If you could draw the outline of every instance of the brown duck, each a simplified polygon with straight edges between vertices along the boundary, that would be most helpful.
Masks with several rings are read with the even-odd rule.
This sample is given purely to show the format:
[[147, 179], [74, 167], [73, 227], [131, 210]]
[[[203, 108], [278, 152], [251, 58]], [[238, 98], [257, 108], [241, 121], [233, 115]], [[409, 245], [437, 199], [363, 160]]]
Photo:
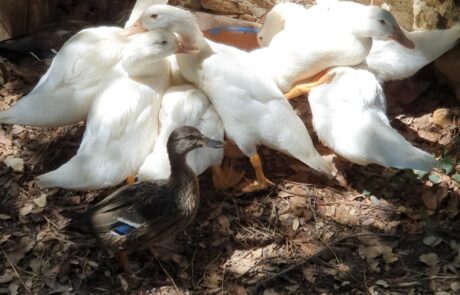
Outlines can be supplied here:
[[132, 248], [143, 248], [147, 245], [153, 246], [161, 244], [164, 240], [168, 240], [184, 230], [194, 219], [200, 201], [198, 179], [186, 162], [186, 156], [188, 152], [201, 147], [222, 148], [224, 143], [206, 137], [193, 127], [185, 126], [176, 129], [169, 137], [167, 144], [167, 148], [171, 166], [171, 174], [168, 179], [140, 182], [124, 186], [85, 212], [73, 217], [71, 221], [66, 225], [65, 230], [96, 234], [102, 243], [114, 251], [120, 263], [125, 271], [130, 272], [126, 250]]

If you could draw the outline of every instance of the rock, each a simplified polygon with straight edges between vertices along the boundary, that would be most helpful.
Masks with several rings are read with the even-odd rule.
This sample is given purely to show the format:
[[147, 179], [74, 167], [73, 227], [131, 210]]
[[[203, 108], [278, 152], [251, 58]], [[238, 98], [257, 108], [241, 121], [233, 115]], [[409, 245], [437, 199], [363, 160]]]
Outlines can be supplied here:
[[180, 6], [194, 10], [199, 10], [202, 8], [200, 0], [170, 0], [168, 3], [168, 4], [173, 5], [180, 5]]
[[16, 172], [23, 172], [24, 170], [24, 162], [22, 158], [7, 158], [4, 162], [6, 166], [7, 166], [11, 168]]
[[217, 13], [234, 14], [239, 14], [237, 15], [246, 14], [252, 15], [259, 18], [264, 14], [274, 5], [273, 1], [261, 0], [239, 0], [241, 1], [233, 0], [201, 0], [202, 7], [210, 10]]

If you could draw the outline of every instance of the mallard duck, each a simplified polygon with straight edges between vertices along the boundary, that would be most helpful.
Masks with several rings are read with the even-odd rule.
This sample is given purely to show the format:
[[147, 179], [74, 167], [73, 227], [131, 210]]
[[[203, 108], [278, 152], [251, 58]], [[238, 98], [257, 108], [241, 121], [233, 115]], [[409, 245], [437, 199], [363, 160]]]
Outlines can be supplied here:
[[[384, 40], [374, 39], [369, 53], [365, 60], [367, 65], [378, 77], [384, 81], [398, 80], [410, 77], [423, 67], [436, 59], [455, 45], [460, 37], [460, 26], [456, 25], [449, 29], [443, 30], [423, 30], [411, 32], [403, 31], [406, 36], [414, 43], [415, 48], [411, 49], [406, 47], [391, 39]], [[268, 46], [275, 35], [284, 30], [291, 30], [302, 23], [302, 27], [317, 23], [323, 12], [320, 11], [321, 5], [315, 5], [305, 10], [302, 6], [292, 3], [281, 3], [274, 6], [267, 15], [264, 24], [258, 34], [258, 39], [259, 45], [264, 47]]]
[[[270, 73], [281, 90], [286, 93], [286, 98], [292, 98], [308, 92], [311, 87], [319, 84], [303, 84], [305, 80], [332, 66], [351, 66], [359, 64], [365, 60], [372, 46], [372, 38], [393, 39], [408, 48], [414, 48], [414, 44], [405, 36], [391, 13], [383, 9], [373, 6], [367, 6], [348, 1], [330, 1], [325, 4], [319, 4], [307, 10], [300, 5], [283, 3], [277, 5], [298, 6], [299, 11], [303, 11], [304, 17], [298, 17], [298, 11], [289, 22], [295, 22], [288, 25], [280, 32], [274, 36], [268, 47], [252, 52], [253, 58], [262, 70]], [[290, 90], [295, 84], [299, 84], [294, 89]], [[308, 38], [299, 38], [299, 36], [308, 36]]]
[[251, 161], [256, 173], [257, 183], [245, 187], [246, 191], [265, 189], [274, 184], [264, 175], [260, 158], [257, 152], [257, 145], [264, 145], [292, 156], [300, 160], [314, 169], [329, 176], [333, 175], [331, 164], [324, 160], [314, 147], [310, 137], [305, 126], [273, 81], [266, 76], [251, 67], [250, 58], [246, 52], [207, 40], [203, 36], [192, 14], [182, 9], [166, 5], [156, 5], [149, 8], [133, 26], [125, 30], [125, 34], [133, 34], [147, 30], [167, 29], [179, 34], [182, 41], [199, 50], [197, 54], [191, 54], [186, 57], [180, 54], [176, 57], [180, 71], [185, 78], [203, 91], [214, 106], [222, 121], [227, 135]]
[[162, 95], [169, 85], [169, 63], [163, 58], [176, 52], [180, 52], [182, 47], [177, 45], [175, 35], [171, 32], [159, 30], [135, 36], [132, 41], [124, 46], [122, 53], [122, 61], [101, 83], [103, 91], [95, 100], [89, 113], [85, 131], [82, 142], [76, 155], [58, 169], [38, 177], [40, 185], [48, 187], [61, 187], [71, 189], [98, 189], [116, 185], [128, 177], [136, 174], [143, 161], [152, 150], [158, 131], [158, 114], [161, 104]]
[[[93, 101], [101, 89], [100, 83], [121, 60], [123, 47], [130, 39], [120, 35], [122, 29], [117, 27], [103, 27], [90, 28], [80, 31], [66, 42], [53, 60], [49, 69], [30, 93], [23, 97], [7, 110], [0, 112], [0, 123], [15, 124], [48, 127], [53, 127], [75, 123], [85, 120]], [[138, 0], [131, 16], [135, 19], [148, 7], [153, 4], [166, 2], [161, 0]]]
[[96, 234], [105, 246], [115, 251], [125, 271], [130, 272], [126, 249], [160, 246], [166, 240], [174, 239], [176, 235], [188, 227], [193, 220], [198, 208], [200, 197], [198, 180], [191, 168], [187, 165], [186, 156], [190, 151], [201, 147], [222, 148], [224, 143], [206, 137], [193, 127], [183, 126], [172, 132], [168, 139], [167, 148], [171, 166], [171, 174], [169, 178], [152, 181], [138, 182], [134, 184], [124, 186], [80, 215], [74, 216], [64, 229], [84, 233]]
[[[159, 116], [160, 128], [160, 133], [155, 143], [153, 151], [146, 159], [140, 168], [138, 174], [138, 179], [142, 180], [151, 179], [159, 179], [169, 177], [171, 169], [167, 153], [167, 140], [172, 131], [179, 126], [186, 125], [195, 127], [203, 134], [208, 137], [223, 141], [224, 139], [224, 127], [220, 118], [215, 109], [203, 92], [189, 84], [169, 88], [165, 93], [163, 97]], [[222, 171], [219, 167], [223, 157], [223, 150], [206, 150], [198, 149], [187, 154], [187, 163], [196, 175], [200, 175], [211, 166], [213, 170], [213, 181], [216, 188], [223, 189], [229, 188], [237, 184], [241, 180], [242, 174], [239, 178], [230, 174], [226, 174], [229, 170]], [[228, 182], [234, 178], [236, 182]]]
[[361, 165], [373, 163], [388, 167], [429, 171], [438, 163], [430, 154], [415, 147], [402, 136], [390, 125], [386, 112], [386, 100], [381, 86], [377, 77], [364, 66], [362, 67], [338, 67], [330, 70], [335, 74], [331, 82], [312, 89], [309, 95], [309, 101], [313, 116], [312, 120], [314, 128], [321, 142], [330, 148], [339, 155], [352, 162]]

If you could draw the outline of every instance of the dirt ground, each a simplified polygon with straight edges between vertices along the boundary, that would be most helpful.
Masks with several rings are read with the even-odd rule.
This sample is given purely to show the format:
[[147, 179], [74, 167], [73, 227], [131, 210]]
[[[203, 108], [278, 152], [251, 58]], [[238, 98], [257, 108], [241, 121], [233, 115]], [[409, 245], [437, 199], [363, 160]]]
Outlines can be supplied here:
[[[177, 239], [177, 252], [168, 260], [158, 260], [146, 252], [132, 252], [130, 258], [140, 269], [131, 277], [122, 273], [112, 255], [93, 244], [75, 245], [60, 230], [68, 212], [80, 211], [109, 194], [112, 190], [85, 192], [56, 189], [42, 189], [36, 183], [35, 177], [60, 166], [76, 152], [84, 130], [84, 124], [52, 129], [2, 125], [0, 131], [0, 294], [280, 294], [460, 294], [460, 222], [458, 214], [460, 197], [459, 132], [457, 119], [460, 103], [449, 88], [429, 66], [412, 79], [387, 86], [389, 113], [393, 126], [415, 145], [435, 154], [440, 161], [440, 168], [427, 175], [417, 175], [410, 171], [387, 169], [377, 166], [362, 167], [341, 162], [336, 165], [345, 171], [348, 187], [341, 187], [330, 183], [296, 160], [267, 149], [262, 149], [265, 172], [278, 185], [268, 192], [241, 195], [216, 191], [212, 188], [209, 172], [200, 177], [202, 201], [198, 216], [190, 228]], [[4, 81], [0, 87], [0, 109], [5, 109], [33, 87], [39, 76], [31, 74], [35, 68], [27, 64], [18, 67], [2, 60], [0, 68]], [[301, 97], [292, 103], [309, 127], [310, 118], [307, 99]], [[248, 178], [254, 177], [247, 159], [235, 155], [225, 161], [233, 161], [237, 169], [246, 171]], [[432, 112], [445, 107], [453, 116], [441, 120]], [[332, 157], [332, 153], [317, 143], [318, 151]]]

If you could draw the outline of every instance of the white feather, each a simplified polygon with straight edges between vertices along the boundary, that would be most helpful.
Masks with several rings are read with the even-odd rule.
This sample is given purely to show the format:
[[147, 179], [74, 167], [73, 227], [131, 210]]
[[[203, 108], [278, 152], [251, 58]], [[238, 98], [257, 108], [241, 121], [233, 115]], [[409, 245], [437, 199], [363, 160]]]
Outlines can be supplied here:
[[[116, 185], [123, 181], [128, 175], [135, 175], [147, 155], [151, 152], [158, 133], [158, 114], [161, 104], [161, 98], [170, 81], [169, 63], [162, 58], [168, 54], [174, 53], [176, 44], [173, 33], [156, 31], [141, 35], [138, 40], [133, 41], [124, 48], [124, 59], [103, 82], [101, 86], [104, 90], [95, 100], [88, 116], [87, 125], [83, 139], [76, 156], [56, 170], [39, 176], [39, 184], [48, 187], [60, 187], [72, 189], [98, 189]], [[153, 38], [160, 37], [160, 43], [166, 33], [169, 38], [169, 48], [148, 41], [151, 34]], [[134, 72], [136, 76], [129, 76]]]
[[370, 72], [364, 68], [351, 68], [344, 67], [331, 70], [336, 75], [330, 83], [314, 88], [309, 95], [309, 100], [313, 116], [313, 125], [320, 140], [338, 154], [354, 163], [362, 165], [373, 163], [388, 167], [403, 169], [430, 170], [436, 165], [436, 160], [429, 154], [413, 146], [390, 125], [386, 113], [386, 102], [384, 94], [377, 78]]
[[[167, 140], [172, 131], [178, 127], [185, 125], [196, 127], [203, 134], [208, 137], [216, 140], [223, 141], [224, 135], [224, 128], [219, 116], [205, 95], [201, 91], [190, 85], [181, 85], [183, 86], [172, 87], [167, 90], [163, 98], [159, 117], [161, 126], [159, 135], [154, 147], [153, 151], [147, 158], [139, 170], [138, 175], [139, 179], [158, 179], [167, 178], [170, 174], [170, 166], [166, 146]], [[223, 157], [223, 149], [213, 149], [204, 148], [194, 150], [187, 155], [187, 163], [198, 176], [209, 167], [215, 165], [219, 165]]]

